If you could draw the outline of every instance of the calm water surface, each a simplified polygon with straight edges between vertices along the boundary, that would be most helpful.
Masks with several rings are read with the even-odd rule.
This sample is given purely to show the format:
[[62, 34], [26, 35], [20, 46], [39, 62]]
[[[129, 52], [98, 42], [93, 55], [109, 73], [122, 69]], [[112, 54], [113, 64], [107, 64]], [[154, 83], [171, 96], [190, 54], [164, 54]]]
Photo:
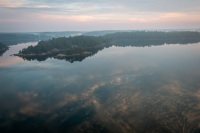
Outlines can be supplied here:
[[21, 58], [9, 55], [16, 53], [24, 47], [37, 44], [37, 42], [32, 43], [26, 43], [13, 46], [0, 58], [0, 132], [27, 132], [48, 133], [85, 132], [108, 133], [106, 132], [121, 133], [195, 133], [199, 132], [200, 122], [200, 43], [184, 45], [167, 45], [147, 47], [117, 47], [113, 46], [105, 49], [99, 52], [95, 55], [87, 58], [81, 62], [77, 62], [71, 63], [64, 60], [50, 59], [40, 62], [35, 60], [31, 61], [26, 61]]

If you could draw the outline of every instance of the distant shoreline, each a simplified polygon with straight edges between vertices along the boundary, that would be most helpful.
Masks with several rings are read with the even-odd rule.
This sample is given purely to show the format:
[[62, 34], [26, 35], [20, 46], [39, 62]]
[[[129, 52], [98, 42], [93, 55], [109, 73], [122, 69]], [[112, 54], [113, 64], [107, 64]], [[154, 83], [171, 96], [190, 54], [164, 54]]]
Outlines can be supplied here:
[[68, 58], [72, 58], [79, 57], [81, 58], [93, 55], [99, 51], [106, 47], [109, 47], [113, 45], [122, 47], [131, 46], [142, 47], [155, 45], [155, 46], [167, 44], [182, 44], [195, 43], [200, 42], [200, 32], [182, 31], [165, 32], [151, 31], [136, 31], [134, 32], [123, 32], [109, 33], [102, 36], [85, 36], [85, 35], [69, 37], [65, 37], [53, 38], [49, 40], [45, 41], [41, 41], [35, 46], [30, 46], [26, 49], [22, 49], [18, 54], [14, 54], [14, 56], [18, 56], [26, 59], [31, 58], [36, 59], [42, 57], [46, 58], [50, 57], [57, 58], [66, 58], [68, 61]]

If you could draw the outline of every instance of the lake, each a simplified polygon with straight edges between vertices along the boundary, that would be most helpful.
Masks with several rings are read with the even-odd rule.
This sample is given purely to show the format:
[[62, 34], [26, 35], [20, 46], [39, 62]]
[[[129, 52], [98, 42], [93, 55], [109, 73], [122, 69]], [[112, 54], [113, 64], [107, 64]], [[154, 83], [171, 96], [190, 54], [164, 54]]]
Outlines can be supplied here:
[[28, 46], [37, 44], [37, 42], [29, 42], [11, 46], [0, 59], [0, 132], [43, 133], [64, 133], [69, 132], [76, 133], [85, 132], [108, 133], [106, 132], [121, 133], [195, 133], [200, 132], [200, 43], [188, 44], [174, 44], [146, 47], [119, 47], [113, 46], [102, 50], [93, 56], [88, 57], [81, 61], [70, 62], [51, 58], [40, 62], [36, 60], [28, 61], [16, 56], [9, 56]]

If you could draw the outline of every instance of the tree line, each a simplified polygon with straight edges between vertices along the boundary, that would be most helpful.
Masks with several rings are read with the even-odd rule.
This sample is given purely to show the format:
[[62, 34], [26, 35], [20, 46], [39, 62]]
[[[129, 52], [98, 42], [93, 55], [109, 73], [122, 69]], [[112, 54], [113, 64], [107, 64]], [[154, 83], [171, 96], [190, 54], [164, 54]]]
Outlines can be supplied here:
[[0, 42], [0, 56], [6, 51], [8, 50], [8, 46], [7, 46], [4, 44]]
[[96, 53], [96, 49], [99, 45], [99, 49], [102, 49], [102, 44], [108, 44], [103, 47], [108, 47], [113, 45], [120, 46], [149, 46], [153, 45], [174, 44], [178, 44], [176, 43], [183, 44], [200, 42], [200, 33], [198, 32], [186, 31], [174, 31], [170, 32], [152, 31], [134, 31], [132, 32], [119, 32], [108, 34], [101, 36], [87, 36], [83, 35], [79, 36], [67, 37], [52, 38], [52, 39], [45, 41], [41, 41], [35, 46], [29, 46], [28, 48], [20, 50], [19, 54], [37, 54], [46, 53], [50, 51], [54, 51], [59, 50], [64, 54], [71, 53], [69, 54], [87, 52], [89, 47], [91, 52], [93, 50], [90, 48], [95, 48]]

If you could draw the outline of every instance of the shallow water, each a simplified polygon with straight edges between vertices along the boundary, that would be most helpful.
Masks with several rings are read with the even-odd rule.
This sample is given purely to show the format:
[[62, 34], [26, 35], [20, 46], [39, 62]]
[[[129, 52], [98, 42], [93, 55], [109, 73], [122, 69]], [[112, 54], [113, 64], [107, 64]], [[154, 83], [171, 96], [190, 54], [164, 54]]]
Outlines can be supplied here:
[[97, 132], [103, 132], [124, 133], [128, 132], [139, 133], [178, 133], [198, 132], [200, 127], [200, 70], [200, 43], [184, 45], [175, 44], [158, 46], [144, 47], [114, 47], [106, 48], [94, 55], [85, 59], [81, 62], [76, 62], [72, 63], [62, 60], [52, 59], [50, 58], [45, 61], [40, 62], [35, 60], [31, 61], [27, 61], [15, 56], [10, 56], [23, 48], [38, 43], [35, 42], [31, 43], [26, 43], [12, 46], [0, 59], [0, 132]]

